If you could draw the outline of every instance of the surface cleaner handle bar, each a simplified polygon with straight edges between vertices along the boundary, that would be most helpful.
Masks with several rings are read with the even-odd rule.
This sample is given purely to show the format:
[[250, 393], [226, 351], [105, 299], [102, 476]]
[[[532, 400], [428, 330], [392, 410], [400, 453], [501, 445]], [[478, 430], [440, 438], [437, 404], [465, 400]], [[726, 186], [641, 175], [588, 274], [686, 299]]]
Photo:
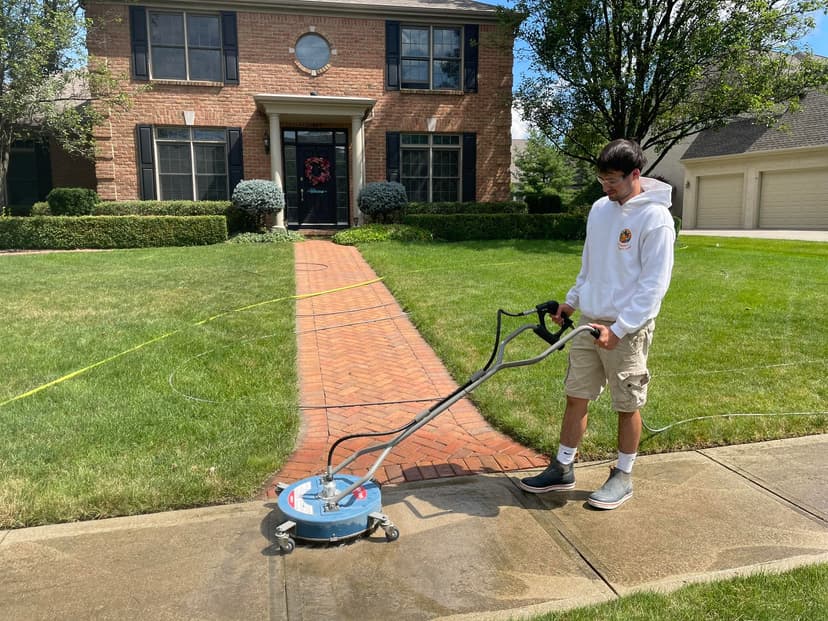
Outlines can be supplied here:
[[[568, 317], [564, 317], [564, 324], [557, 333], [550, 333], [543, 320], [545, 314], [557, 314], [558, 302], [550, 301], [522, 313], [508, 313], [502, 309], [498, 311], [497, 331], [494, 349], [489, 360], [483, 368], [472, 376], [467, 382], [436, 404], [423, 411], [407, 424], [397, 429], [386, 432], [372, 432], [346, 436], [336, 441], [329, 450], [327, 471], [323, 479], [328, 482], [333, 481], [333, 475], [340, 471], [359, 457], [373, 452], [382, 451], [368, 472], [360, 479], [354, 482], [345, 489], [329, 497], [326, 506], [330, 509], [336, 508], [338, 502], [372, 477], [391, 450], [397, 445], [469, 393], [501, 369], [530, 365], [541, 361], [556, 350], [562, 349], [567, 342], [581, 333], [589, 332], [596, 339], [600, 334], [598, 330], [587, 325], [579, 326], [561, 339], [563, 332], [574, 326]], [[532, 330], [551, 345], [544, 351], [533, 357], [518, 360], [504, 361], [505, 349], [510, 342], [527, 330]], [[334, 451], [342, 442], [361, 437], [392, 436], [396, 436], [389, 440], [358, 450], [333, 469], [332, 462]], [[539, 316], [539, 324], [526, 324], [514, 330], [501, 341], [501, 323], [502, 315], [517, 317], [535, 314]]]

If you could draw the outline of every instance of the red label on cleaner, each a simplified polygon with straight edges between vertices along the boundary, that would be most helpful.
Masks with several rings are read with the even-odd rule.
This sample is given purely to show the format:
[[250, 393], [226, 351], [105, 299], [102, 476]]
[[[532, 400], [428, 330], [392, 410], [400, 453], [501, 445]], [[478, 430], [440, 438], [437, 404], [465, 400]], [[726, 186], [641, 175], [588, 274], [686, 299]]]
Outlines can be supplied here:
[[367, 498], [367, 491], [364, 487], [360, 486], [352, 492], [353, 496], [358, 500], [363, 500]]
[[303, 496], [311, 487], [311, 482], [306, 482], [291, 490], [288, 499], [288, 504], [293, 508], [299, 512], [309, 515], [313, 515], [313, 507], [311, 504], [304, 501]]

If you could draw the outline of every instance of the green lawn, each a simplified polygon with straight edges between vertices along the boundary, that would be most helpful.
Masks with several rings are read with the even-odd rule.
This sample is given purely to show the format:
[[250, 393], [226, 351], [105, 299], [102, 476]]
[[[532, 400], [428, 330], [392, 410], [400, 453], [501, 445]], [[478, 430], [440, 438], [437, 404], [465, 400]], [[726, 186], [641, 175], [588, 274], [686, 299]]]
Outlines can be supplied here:
[[668, 594], [650, 593], [637, 593], [603, 604], [538, 616], [533, 621], [727, 621], [740, 620], [763, 621], [811, 621], [828, 618], [828, 564], [798, 568], [781, 574], [761, 574], [712, 583], [691, 585]]
[[[659, 317], [649, 364], [653, 377], [644, 418], [653, 429], [689, 418], [725, 414], [773, 414], [777, 416], [715, 418], [682, 424], [660, 434], [645, 433], [640, 451], [653, 452], [756, 441], [825, 432], [828, 424], [828, 342], [821, 317], [828, 306], [828, 244], [784, 241], [692, 237], [682, 240], [677, 252], [673, 280]], [[497, 308], [520, 311], [548, 299], [562, 300], [580, 269], [580, 243], [507, 241], [446, 244], [408, 244], [396, 242], [363, 245], [361, 250], [459, 381], [463, 381], [485, 364], [493, 343]], [[541, 451], [551, 453], [556, 449], [559, 424], [564, 402], [565, 354], [554, 354], [540, 365], [502, 371], [472, 394], [485, 416], [508, 434]], [[582, 459], [597, 459], [615, 455], [616, 418], [605, 395], [592, 407], [589, 428], [580, 450]], [[543, 343], [530, 334], [514, 351], [519, 356], [543, 350]]]
[[290, 244], [223, 245], [204, 247], [0, 256], [0, 284], [4, 299], [0, 336], [6, 354], [0, 358], [0, 528], [129, 514], [249, 499], [292, 450], [299, 422], [295, 364], [293, 248]]

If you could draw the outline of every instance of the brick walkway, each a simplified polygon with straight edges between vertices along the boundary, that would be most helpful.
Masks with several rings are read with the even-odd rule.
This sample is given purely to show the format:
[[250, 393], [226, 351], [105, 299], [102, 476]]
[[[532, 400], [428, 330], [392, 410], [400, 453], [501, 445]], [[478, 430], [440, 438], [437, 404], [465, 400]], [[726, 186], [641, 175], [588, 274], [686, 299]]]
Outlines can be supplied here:
[[[295, 452], [272, 481], [289, 483], [325, 471], [329, 447], [336, 439], [349, 434], [370, 431], [383, 431], [398, 428], [458, 387], [445, 368], [402, 311], [395, 299], [355, 248], [336, 245], [328, 241], [306, 241], [295, 245], [297, 295], [329, 292], [297, 300], [297, 332], [302, 425]], [[373, 478], [382, 483], [395, 483], [495, 471], [508, 471], [547, 465], [549, 460], [492, 429], [472, 404], [464, 398], [393, 449]], [[333, 461], [335, 465], [357, 450], [388, 437], [349, 441], [338, 448]], [[349, 471], [363, 476], [379, 454], [373, 453], [354, 461]], [[273, 485], [267, 485], [267, 495], [273, 495]]]

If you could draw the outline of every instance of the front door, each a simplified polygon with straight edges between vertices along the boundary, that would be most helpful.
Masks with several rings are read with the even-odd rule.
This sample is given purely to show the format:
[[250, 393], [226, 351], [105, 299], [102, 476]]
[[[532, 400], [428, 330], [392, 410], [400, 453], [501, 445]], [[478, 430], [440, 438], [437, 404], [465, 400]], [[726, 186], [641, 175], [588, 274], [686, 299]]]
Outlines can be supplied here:
[[337, 208], [336, 167], [335, 147], [331, 145], [308, 144], [304, 145], [299, 144], [296, 150], [297, 157], [298, 189], [298, 224], [303, 225], [313, 224], [332, 225], [337, 223]]

